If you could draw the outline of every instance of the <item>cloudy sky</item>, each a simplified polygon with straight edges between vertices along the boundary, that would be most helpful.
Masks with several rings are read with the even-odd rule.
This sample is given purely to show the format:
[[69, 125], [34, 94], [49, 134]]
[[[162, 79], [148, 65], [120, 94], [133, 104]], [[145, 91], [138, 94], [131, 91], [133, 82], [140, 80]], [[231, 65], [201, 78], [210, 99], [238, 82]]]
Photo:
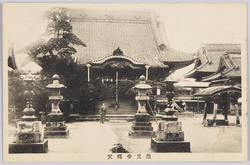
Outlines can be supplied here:
[[4, 6], [4, 22], [3, 24], [8, 32], [4, 33], [7, 39], [14, 42], [17, 49], [34, 41], [42, 35], [46, 27], [46, 23], [42, 18], [43, 13], [51, 7], [60, 6], [66, 6], [76, 8], [82, 8], [95, 10], [99, 8], [106, 10], [116, 9], [117, 10], [123, 9], [136, 10], [154, 10], [158, 12], [164, 24], [169, 42], [171, 47], [189, 53], [195, 52], [201, 43], [211, 42], [216, 43], [241, 43], [246, 38], [245, 34], [246, 28], [246, 12], [244, 4], [236, 3], [223, 3], [216, 4], [212, 3], [208, 4], [168, 4], [163, 4], [76, 4], [56, 4], [23, 4]]
[[171, 47], [184, 52], [191, 53], [196, 52], [201, 43], [242, 43], [246, 37], [245, 33], [246, 29], [246, 9], [244, 3], [229, 3], [191, 4], [193, 3], [185, 4], [147, 4], [142, 4], [68, 4], [21, 4], [4, 6], [4, 23], [3, 21], [4, 29], [4, 40], [8, 39], [10, 41], [15, 43], [16, 50], [38, 39], [43, 33], [46, 27], [46, 23], [42, 18], [43, 13], [51, 7], [62, 6], [77, 8], [91, 9], [95, 10], [99, 8], [105, 10], [123, 10], [127, 9], [132, 10], [154, 10], [158, 12], [166, 30], [168, 40]]

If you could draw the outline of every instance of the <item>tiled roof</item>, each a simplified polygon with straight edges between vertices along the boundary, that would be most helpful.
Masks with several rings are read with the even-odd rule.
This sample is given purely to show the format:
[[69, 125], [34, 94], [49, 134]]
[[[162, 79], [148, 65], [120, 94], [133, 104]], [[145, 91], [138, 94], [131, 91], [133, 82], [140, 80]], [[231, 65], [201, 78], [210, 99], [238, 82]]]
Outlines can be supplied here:
[[100, 11], [100, 12], [81, 10], [68, 10], [71, 18], [70, 22], [73, 28], [73, 32], [85, 43], [87, 47], [77, 47], [77, 55], [76, 53], [77, 61], [81, 64], [85, 64], [91, 61], [95, 61], [100, 60], [112, 55], [113, 51], [118, 47], [123, 51], [123, 54], [131, 59], [152, 67], [165, 67], [165, 62], [189, 62], [193, 60], [191, 55], [179, 52], [168, 47], [167, 39], [164, 34], [159, 23], [155, 18], [153, 14], [149, 12], [108, 12]]
[[214, 73], [208, 76], [202, 78], [204, 79], [200, 80], [203, 82], [207, 82], [217, 79], [221, 77], [221, 73]]
[[225, 59], [226, 63], [230, 65], [230, 64], [232, 65], [231, 68], [228, 69], [228, 71], [223, 71], [222, 73], [224, 78], [225, 76], [225, 78], [240, 77], [241, 75], [241, 55], [237, 54], [228, 54], [229, 58]]
[[208, 50], [207, 55], [210, 59], [210, 62], [207, 62], [204, 66], [200, 67], [196, 67], [198, 68], [196, 70], [200, 72], [216, 72], [218, 68], [221, 55], [222, 55], [226, 52], [222, 51], [209, 51]]
[[215, 95], [229, 91], [232, 92], [241, 93], [241, 88], [234, 86], [218, 86], [214, 87], [211, 87], [204, 89], [199, 92], [198, 92], [193, 95], [198, 97], [200, 96], [205, 97], [209, 97], [210, 95], [210, 97]]
[[241, 52], [241, 45], [239, 44], [211, 44], [207, 43], [202, 45], [206, 48], [207, 51], [224, 51], [229, 53], [234, 52]]
[[[192, 62], [194, 61], [193, 56], [192, 54], [184, 53], [173, 49], [169, 47], [167, 47], [163, 50], [165, 53], [165, 54], [159, 57], [159, 60], [165, 63], [173, 63], [177, 62], [175, 63], [182, 62]], [[165, 55], [166, 54], [168, 55]]]
[[194, 69], [185, 75], [185, 77], [192, 77], [195, 73], [199, 72], [203, 72], [214, 73], [216, 72], [219, 66], [221, 56], [225, 54], [226, 53], [240, 54], [241, 52], [241, 45], [239, 44], [203, 44], [201, 48], [199, 49], [197, 55], [198, 53], [197, 64], [198, 64], [199, 61], [201, 63], [199, 66], [197, 65], [195, 65]]
[[221, 56], [219, 64], [217, 71], [213, 74], [203, 78], [202, 81], [209, 81], [214, 80], [220, 78], [227, 78], [240, 77], [241, 75], [241, 55], [239, 54], [225, 54]]

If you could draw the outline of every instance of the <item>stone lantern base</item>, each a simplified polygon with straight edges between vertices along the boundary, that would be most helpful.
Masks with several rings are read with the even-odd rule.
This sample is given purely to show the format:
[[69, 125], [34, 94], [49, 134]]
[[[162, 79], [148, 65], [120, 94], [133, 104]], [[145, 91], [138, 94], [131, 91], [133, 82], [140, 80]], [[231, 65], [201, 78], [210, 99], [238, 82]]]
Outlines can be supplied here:
[[48, 151], [48, 140], [44, 140], [43, 142], [35, 143], [13, 143], [9, 144], [9, 153], [47, 153]]
[[[21, 121], [16, 123], [17, 131], [15, 134], [15, 139], [13, 143], [9, 144], [9, 153], [46, 153], [48, 150], [48, 140], [45, 141], [43, 135], [42, 129], [42, 125], [40, 121], [31, 121], [32, 118], [28, 119], [28, 121]], [[25, 118], [21, 118], [23, 119], [27, 119], [27, 117]]]
[[163, 116], [161, 119], [165, 121], [177, 121], [179, 119], [173, 115], [174, 116]]
[[155, 133], [154, 135], [153, 127], [150, 125], [153, 123], [150, 123], [150, 115], [147, 113], [136, 113], [135, 116], [135, 121], [131, 127], [131, 130], [129, 132], [129, 137], [134, 138], [150, 138], [154, 137]]
[[173, 110], [172, 107], [168, 108], [170, 107], [166, 108], [165, 112], [166, 116], [165, 114], [162, 118], [162, 120], [167, 121], [177, 121], [178, 119], [175, 115], [174, 117], [174, 112], [175, 114], [176, 110]]
[[48, 122], [46, 122], [46, 125], [44, 133], [44, 137], [47, 138], [54, 138], [52, 137], [59, 138], [67, 138], [69, 135], [69, 130], [67, 129], [67, 125], [65, 123], [64, 118], [62, 113], [50, 113], [48, 116]]
[[182, 123], [177, 121], [160, 121], [158, 125], [158, 131], [156, 131], [156, 135], [154, 139], [153, 137], [151, 140], [151, 148], [156, 152], [191, 152], [190, 147], [190, 142], [185, 142], [184, 139], [184, 133], [182, 130]]
[[191, 152], [190, 149], [190, 142], [174, 141], [158, 141], [155, 139], [151, 139], [151, 148], [156, 152]]

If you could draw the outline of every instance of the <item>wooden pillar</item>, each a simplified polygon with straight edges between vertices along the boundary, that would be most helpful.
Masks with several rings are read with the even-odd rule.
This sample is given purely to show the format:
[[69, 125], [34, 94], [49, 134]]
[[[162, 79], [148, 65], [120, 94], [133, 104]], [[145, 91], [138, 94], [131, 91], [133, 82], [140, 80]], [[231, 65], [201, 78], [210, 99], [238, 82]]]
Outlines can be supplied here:
[[118, 103], [118, 69], [116, 72], [116, 106]]
[[87, 66], [88, 78], [88, 82], [90, 82], [90, 69], [91, 65], [89, 64], [85, 65]]
[[224, 109], [224, 117], [225, 121], [228, 121], [228, 112], [230, 108], [230, 98], [228, 97], [230, 97], [229, 93], [227, 93], [226, 98], [226, 105]]
[[146, 80], [148, 80], [149, 71], [149, 67], [151, 66], [147, 65], [145, 66], [146, 70]]
[[205, 121], [207, 116], [208, 103], [209, 102], [205, 101], [204, 111], [203, 122], [202, 121], [203, 125]]
[[239, 113], [238, 104], [237, 103], [232, 105], [234, 105], [234, 106], [236, 118], [236, 125], [239, 125], [240, 124]]
[[213, 116], [213, 121], [212, 119], [213, 125], [216, 120], [217, 114], [218, 104], [216, 103], [214, 103]]
[[197, 114], [199, 111], [199, 96], [197, 99]]

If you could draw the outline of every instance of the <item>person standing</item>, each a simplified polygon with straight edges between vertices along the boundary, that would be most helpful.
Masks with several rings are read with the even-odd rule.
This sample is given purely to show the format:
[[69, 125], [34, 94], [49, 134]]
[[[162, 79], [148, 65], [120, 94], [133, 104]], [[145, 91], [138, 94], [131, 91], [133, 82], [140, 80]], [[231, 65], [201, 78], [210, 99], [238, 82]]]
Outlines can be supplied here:
[[106, 114], [106, 110], [107, 112], [106, 107], [104, 101], [101, 106], [99, 111], [100, 113], [100, 123], [103, 123], [104, 125]]
[[182, 107], [183, 112], [187, 111], [186, 110], [186, 103], [182, 100], [180, 100]]

